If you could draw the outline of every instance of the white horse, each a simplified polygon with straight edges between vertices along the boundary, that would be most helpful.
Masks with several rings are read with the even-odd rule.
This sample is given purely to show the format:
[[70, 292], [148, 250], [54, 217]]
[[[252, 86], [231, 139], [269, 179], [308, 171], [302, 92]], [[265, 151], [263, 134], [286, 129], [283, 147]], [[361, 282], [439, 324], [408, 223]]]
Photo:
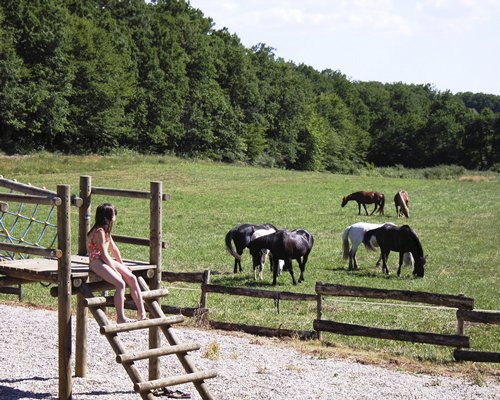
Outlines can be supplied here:
[[[342, 234], [343, 252], [343, 258], [345, 259], [349, 258], [349, 270], [359, 269], [356, 258], [356, 253], [359, 246], [363, 241], [365, 233], [373, 229], [378, 228], [385, 224], [378, 224], [362, 222], [358, 222], [345, 228]], [[411, 253], [405, 253], [404, 260], [405, 265], [413, 265], [413, 258]], [[378, 247], [378, 243], [373, 235], [370, 241], [371, 247]], [[381, 261], [380, 257], [375, 265], [378, 267]], [[349, 239], [351, 242], [351, 249], [349, 249]], [[390, 223], [386, 223], [395, 226], [397, 225]]]
[[[263, 279], [264, 266], [268, 255], [271, 252], [267, 249], [262, 249], [261, 252], [260, 264], [253, 266], [254, 272], [254, 279], [257, 280], [257, 272], [260, 280], [264, 280]], [[257, 238], [271, 234], [277, 231], [272, 228], [267, 229], [259, 229], [254, 232], [251, 237], [251, 241]], [[284, 264], [284, 260], [279, 260], [279, 275], [282, 272]], [[272, 270], [272, 263], [271, 265], [271, 272]], [[257, 271], [258, 268], [258, 273]]]

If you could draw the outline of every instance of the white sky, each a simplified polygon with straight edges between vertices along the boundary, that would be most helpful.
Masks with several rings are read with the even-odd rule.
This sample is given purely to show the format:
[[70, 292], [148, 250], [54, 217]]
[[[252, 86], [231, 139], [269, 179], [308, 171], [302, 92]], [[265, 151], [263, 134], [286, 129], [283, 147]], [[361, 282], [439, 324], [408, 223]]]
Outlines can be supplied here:
[[500, 95], [500, 0], [190, 0], [191, 7], [200, 9], [206, 17], [212, 17], [216, 29], [226, 28], [240, 38], [244, 46], [249, 48], [261, 42], [274, 49], [275, 56], [298, 64], [303, 63], [321, 71], [325, 69], [339, 70], [351, 80], [431, 84], [439, 91], [488, 93]]

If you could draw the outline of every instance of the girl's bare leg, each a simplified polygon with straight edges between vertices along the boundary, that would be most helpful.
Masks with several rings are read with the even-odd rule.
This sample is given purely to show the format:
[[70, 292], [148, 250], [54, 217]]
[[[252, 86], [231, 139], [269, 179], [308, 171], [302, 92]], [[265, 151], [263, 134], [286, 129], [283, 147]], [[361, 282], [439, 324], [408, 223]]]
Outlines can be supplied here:
[[139, 320], [146, 319], [146, 313], [142, 296], [142, 293], [137, 279], [130, 269], [123, 265], [115, 261], [115, 266], [125, 282], [130, 288], [130, 293], [134, 302], [136, 306]]
[[89, 265], [90, 269], [104, 280], [113, 285], [115, 289], [114, 299], [114, 303], [117, 315], [117, 322], [119, 323], [130, 322], [131, 320], [126, 317], [124, 313], [124, 304], [126, 283], [120, 274], [116, 270], [104, 263], [100, 260], [93, 260]]

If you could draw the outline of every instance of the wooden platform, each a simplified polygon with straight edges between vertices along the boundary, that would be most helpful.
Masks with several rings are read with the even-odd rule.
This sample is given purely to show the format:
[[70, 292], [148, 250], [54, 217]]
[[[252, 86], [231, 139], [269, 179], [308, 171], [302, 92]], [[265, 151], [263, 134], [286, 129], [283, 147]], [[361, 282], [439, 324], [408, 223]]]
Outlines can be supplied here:
[[[20, 260], [0, 260], [0, 274], [9, 277], [28, 281], [58, 283], [58, 262], [56, 258], [31, 258]], [[94, 281], [101, 280], [94, 274], [89, 272], [89, 258], [81, 256], [71, 256], [71, 279], [79, 278], [83, 281], [89, 280]], [[124, 260], [124, 264], [129, 267], [133, 271], [146, 271], [152, 269], [156, 269], [156, 265], [152, 265], [140, 261]]]

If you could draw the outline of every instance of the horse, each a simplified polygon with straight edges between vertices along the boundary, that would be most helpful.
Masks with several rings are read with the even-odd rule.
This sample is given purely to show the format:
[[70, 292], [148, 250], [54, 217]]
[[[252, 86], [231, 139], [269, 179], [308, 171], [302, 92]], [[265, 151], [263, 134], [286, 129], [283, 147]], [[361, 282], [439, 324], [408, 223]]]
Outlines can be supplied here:
[[[349, 226], [342, 231], [343, 254], [343, 258], [345, 259], [349, 258], [349, 265], [348, 269], [351, 270], [360, 269], [356, 259], [356, 254], [358, 246], [363, 242], [364, 234], [368, 231], [380, 227], [384, 224], [376, 224], [363, 222], [359, 222]], [[404, 258], [405, 265], [413, 265], [413, 260], [411, 253], [407, 253]], [[378, 247], [376, 240], [372, 240], [373, 247]], [[378, 267], [381, 261], [381, 256], [375, 265]], [[351, 243], [351, 249], [349, 249], [349, 239]], [[385, 224], [391, 224], [390, 222]]]
[[[256, 264], [254, 259], [253, 267], [254, 271], [254, 280], [257, 280], [257, 269], [260, 280], [264, 280], [263, 279], [264, 266], [267, 258], [270, 253], [269, 249], [261, 249], [260, 253], [260, 260], [258, 264]], [[271, 228], [267, 229], [259, 229], [254, 232], [251, 237], [251, 241], [257, 238], [276, 232], [275, 228]], [[283, 269], [284, 264], [284, 260], [278, 260], [279, 266], [278, 275], [280, 275]], [[271, 264], [271, 272], [273, 271], [272, 254], [270, 258]]]
[[[235, 227], [228, 231], [225, 238], [226, 248], [229, 253], [235, 258], [234, 265], [234, 273], [237, 273], [239, 267], [239, 272], [242, 272], [241, 260], [241, 256], [244, 250], [250, 242], [252, 236], [256, 230], [263, 229], [272, 229], [275, 231], [277, 230], [275, 226], [269, 223], [257, 225], [251, 224], [243, 224]], [[234, 241], [235, 249], [233, 249], [232, 244]]]
[[341, 207], [343, 207], [350, 201], [356, 201], [358, 205], [358, 215], [362, 214], [361, 213], [361, 204], [363, 206], [367, 216], [368, 214], [366, 204], [374, 204], [375, 206], [371, 214], [372, 215], [378, 210], [379, 215], [384, 215], [384, 211], [385, 199], [384, 194], [379, 192], [369, 192], [359, 191], [350, 194], [342, 199]]
[[403, 215], [407, 218], [409, 218], [409, 210], [408, 206], [409, 200], [409, 196], [407, 192], [403, 190], [400, 190], [394, 197], [394, 201], [396, 209], [397, 214], [397, 218], [402, 217]]
[[411, 252], [414, 259], [414, 264], [413, 275], [419, 277], [424, 277], [424, 268], [426, 261], [423, 251], [422, 245], [418, 236], [414, 230], [410, 226], [406, 225], [399, 227], [389, 224], [385, 224], [380, 227], [366, 232], [362, 241], [369, 250], [376, 250], [373, 241], [375, 239], [381, 251], [381, 256], [383, 264], [383, 271], [387, 274], [389, 273], [387, 264], [388, 256], [391, 250], [399, 252], [399, 267], [396, 275], [400, 277], [401, 268], [404, 253]]
[[314, 242], [313, 236], [306, 229], [297, 229], [293, 231], [279, 230], [275, 232], [255, 239], [248, 244], [249, 249], [255, 264], [260, 259], [261, 249], [269, 249], [272, 255], [273, 269], [273, 279], [272, 284], [276, 286], [276, 281], [278, 273], [279, 264], [279, 260], [284, 260], [284, 269], [288, 269], [291, 275], [293, 284], [297, 285], [292, 268], [292, 260], [295, 259], [298, 263], [301, 270], [298, 283], [301, 283], [304, 279], [304, 269], [313, 246]]

